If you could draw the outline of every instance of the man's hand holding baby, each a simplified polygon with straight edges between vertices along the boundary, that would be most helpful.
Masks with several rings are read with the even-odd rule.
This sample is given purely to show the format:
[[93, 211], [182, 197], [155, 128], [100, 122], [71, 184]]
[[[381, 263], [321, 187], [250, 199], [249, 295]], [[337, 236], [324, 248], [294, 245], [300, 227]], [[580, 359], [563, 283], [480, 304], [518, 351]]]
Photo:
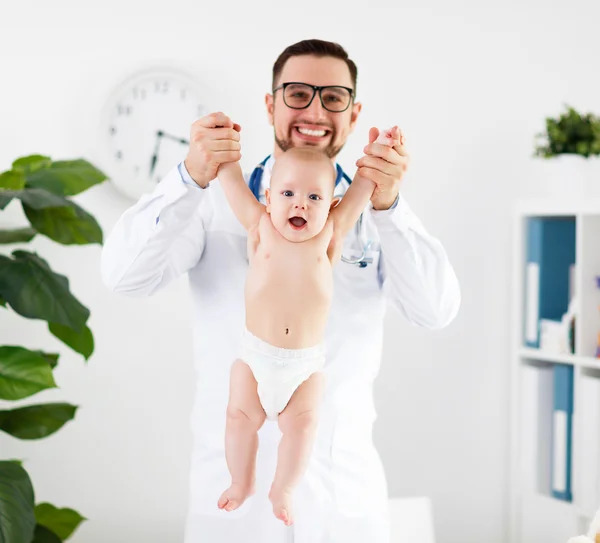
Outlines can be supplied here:
[[371, 128], [369, 135], [369, 143], [364, 149], [365, 155], [356, 162], [358, 169], [357, 174], [372, 181], [376, 186], [371, 199], [374, 209], [379, 210], [389, 209], [393, 204], [398, 196], [400, 183], [408, 166], [409, 156], [404, 147], [404, 136], [397, 125], [391, 129], [380, 132], [377, 128]]

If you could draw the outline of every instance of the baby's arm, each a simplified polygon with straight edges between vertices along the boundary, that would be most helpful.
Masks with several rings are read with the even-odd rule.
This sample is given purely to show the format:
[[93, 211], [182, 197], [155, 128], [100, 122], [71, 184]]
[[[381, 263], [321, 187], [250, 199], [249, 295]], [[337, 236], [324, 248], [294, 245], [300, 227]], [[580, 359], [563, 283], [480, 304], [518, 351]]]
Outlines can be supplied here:
[[354, 178], [348, 189], [337, 206], [331, 211], [330, 215], [333, 221], [335, 239], [342, 240], [352, 228], [365, 208], [371, 197], [376, 185], [371, 180], [361, 177], [357, 173]]
[[246, 230], [249, 231], [258, 224], [266, 207], [258, 201], [245, 182], [239, 162], [222, 163], [218, 170], [217, 175], [227, 199], [235, 215]]
[[[365, 208], [372, 196], [373, 192], [376, 187], [375, 183], [358, 175], [357, 172], [350, 186], [338, 205], [332, 210], [330, 214], [334, 222], [334, 228], [335, 236], [338, 240], [343, 239], [352, 228]], [[386, 145], [393, 145], [393, 141], [391, 138], [391, 129], [382, 130], [375, 143]]]

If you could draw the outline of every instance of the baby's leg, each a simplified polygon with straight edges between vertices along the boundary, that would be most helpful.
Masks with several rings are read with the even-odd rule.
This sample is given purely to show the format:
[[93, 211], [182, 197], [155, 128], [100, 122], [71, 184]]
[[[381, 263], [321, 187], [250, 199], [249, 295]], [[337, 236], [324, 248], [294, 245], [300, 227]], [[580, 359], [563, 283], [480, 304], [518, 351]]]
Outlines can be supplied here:
[[293, 516], [291, 508], [291, 498], [293, 491], [306, 469], [312, 448], [316, 431], [318, 419], [318, 408], [322, 395], [324, 383], [324, 376], [320, 371], [313, 374], [304, 382], [295, 391], [286, 407], [278, 417], [278, 423], [282, 434], [278, 454], [278, 462], [274, 479], [269, 495], [275, 516], [290, 526], [293, 522]]
[[218, 507], [227, 511], [231, 511], [240, 507], [247, 497], [254, 493], [255, 475], [255, 466], [258, 444], [258, 431], [264, 423], [266, 416], [259, 399], [257, 391], [257, 383], [251, 370], [247, 364], [240, 360], [235, 360], [231, 370], [229, 400], [227, 410], [225, 445], [227, 465], [231, 475], [232, 481], [231, 485], [221, 496], [218, 502]]

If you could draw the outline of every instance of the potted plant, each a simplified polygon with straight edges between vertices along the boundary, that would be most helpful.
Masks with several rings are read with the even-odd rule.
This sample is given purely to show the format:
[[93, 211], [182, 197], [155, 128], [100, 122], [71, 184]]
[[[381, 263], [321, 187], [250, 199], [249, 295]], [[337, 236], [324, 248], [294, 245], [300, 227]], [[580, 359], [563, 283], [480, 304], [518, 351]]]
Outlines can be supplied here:
[[546, 126], [545, 132], [536, 134], [536, 141], [534, 157], [544, 159], [544, 176], [552, 191], [558, 193], [562, 196], [584, 196], [600, 195], [600, 118], [592, 113], [581, 114], [569, 105], [565, 104], [565, 111], [556, 118], [548, 117], [545, 122]]
[[[47, 156], [32, 155], [15, 160], [10, 170], [0, 174], [0, 214], [11, 202], [20, 203], [30, 226], [16, 229], [0, 229], [0, 246], [29, 243], [36, 235], [43, 235], [62, 245], [103, 244], [102, 230], [94, 218], [69, 198], [105, 180], [106, 176], [85, 160], [53, 161]], [[90, 313], [70, 292], [68, 278], [52, 270], [49, 264], [37, 253], [20, 248], [9, 254], [0, 250], [0, 311], [12, 311], [16, 316], [47, 321], [49, 333], [88, 360], [94, 349], [93, 334], [86, 324]], [[28, 473], [20, 461], [0, 458], [0, 543], [59, 543], [68, 539], [85, 518], [73, 509], [59, 509], [48, 503], [35, 503], [34, 489]], [[52, 373], [59, 360], [59, 353], [28, 349], [18, 345], [4, 344], [11, 340], [0, 333], [0, 400], [10, 402], [28, 398], [43, 390], [57, 387]], [[22, 440], [46, 438], [74, 418], [78, 406], [65, 403], [46, 403], [11, 409], [0, 409], [0, 431]]]

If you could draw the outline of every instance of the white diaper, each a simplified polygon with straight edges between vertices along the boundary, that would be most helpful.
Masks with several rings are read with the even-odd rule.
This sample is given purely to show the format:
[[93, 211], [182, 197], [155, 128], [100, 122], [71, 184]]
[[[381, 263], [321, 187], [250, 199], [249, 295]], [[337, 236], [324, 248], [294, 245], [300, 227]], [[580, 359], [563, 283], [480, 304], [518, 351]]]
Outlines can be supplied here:
[[323, 344], [303, 349], [289, 349], [276, 347], [260, 339], [245, 329], [242, 337], [239, 358], [248, 364], [251, 369], [258, 384], [258, 395], [268, 420], [276, 420], [278, 415], [284, 410], [295, 390], [314, 373], [322, 370], [325, 362], [325, 350]]

